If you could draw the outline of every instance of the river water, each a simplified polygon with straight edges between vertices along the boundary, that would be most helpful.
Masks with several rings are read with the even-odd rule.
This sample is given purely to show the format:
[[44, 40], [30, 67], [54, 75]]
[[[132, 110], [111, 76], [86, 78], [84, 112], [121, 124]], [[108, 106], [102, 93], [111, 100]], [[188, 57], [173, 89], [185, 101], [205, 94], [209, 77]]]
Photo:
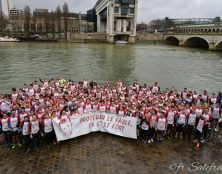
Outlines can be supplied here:
[[166, 45], [139, 44], [131, 45], [94, 44], [53, 43], [21, 43], [0, 43], [0, 93], [8, 93], [12, 87], [21, 88], [24, 83], [28, 83], [39, 78], [39, 77], [48, 79], [62, 76], [66, 78], [70, 78], [76, 81], [82, 80], [84, 77], [89, 80], [93, 79], [100, 84], [107, 80], [114, 82], [120, 79], [128, 83], [137, 80], [142, 83], [146, 83], [150, 85], [157, 81], [163, 90], [167, 87], [175, 87], [179, 89], [187, 87], [191, 90], [196, 90], [201, 92], [206, 89], [210, 92], [215, 92], [222, 91], [222, 52], [212, 52], [199, 49], [185, 48]]

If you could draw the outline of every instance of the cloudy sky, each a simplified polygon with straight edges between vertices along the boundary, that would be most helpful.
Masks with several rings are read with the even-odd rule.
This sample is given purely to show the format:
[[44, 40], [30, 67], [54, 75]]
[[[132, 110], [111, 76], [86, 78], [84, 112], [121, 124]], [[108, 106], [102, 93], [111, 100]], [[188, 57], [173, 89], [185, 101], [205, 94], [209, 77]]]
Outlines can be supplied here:
[[[172, 18], [195, 17], [209, 17], [222, 16], [222, 0], [139, 0], [139, 6], [138, 21], [141, 22], [141, 21], [148, 22], [153, 19], [168, 17]], [[25, 5], [29, 5], [32, 9], [37, 8], [42, 8], [55, 9], [57, 5], [62, 5], [66, 1], [69, 5], [70, 11], [79, 12], [85, 13], [88, 9], [92, 8], [96, 1], [97, 0], [12, 0], [15, 6], [22, 9]]]

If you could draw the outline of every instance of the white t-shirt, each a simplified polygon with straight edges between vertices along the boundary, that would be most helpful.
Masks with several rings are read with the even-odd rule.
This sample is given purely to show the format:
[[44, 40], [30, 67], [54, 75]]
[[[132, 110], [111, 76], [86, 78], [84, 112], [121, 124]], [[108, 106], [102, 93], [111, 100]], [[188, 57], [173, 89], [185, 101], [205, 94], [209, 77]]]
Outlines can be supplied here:
[[10, 120], [10, 125], [12, 129], [12, 131], [17, 131], [18, 129], [17, 125], [18, 127], [18, 118], [16, 117], [11, 117]]
[[161, 131], [164, 131], [166, 128], [166, 118], [159, 118], [157, 124], [157, 129]]
[[174, 123], [175, 112], [169, 112], [167, 118], [167, 123], [171, 125]]
[[34, 134], [38, 133], [39, 129], [40, 131], [39, 126], [39, 122], [37, 121], [33, 121], [35, 122], [31, 122], [31, 133]]
[[188, 124], [191, 125], [195, 125], [197, 115], [195, 114], [190, 114], [188, 120]]
[[29, 135], [30, 134], [29, 129], [29, 125], [30, 127], [29, 122], [25, 122], [23, 123], [22, 134], [25, 135]]
[[52, 119], [50, 118], [46, 119], [44, 121], [44, 132], [47, 133], [54, 131], [53, 130]]

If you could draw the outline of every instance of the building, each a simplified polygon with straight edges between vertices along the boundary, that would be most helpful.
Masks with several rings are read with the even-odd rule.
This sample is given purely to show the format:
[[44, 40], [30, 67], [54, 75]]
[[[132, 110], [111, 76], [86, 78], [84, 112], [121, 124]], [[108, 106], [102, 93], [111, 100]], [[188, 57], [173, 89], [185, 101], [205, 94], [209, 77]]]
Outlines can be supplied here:
[[80, 21], [79, 32], [84, 33], [88, 33], [95, 32], [96, 30], [95, 25], [96, 27], [96, 22], [93, 21], [92, 16], [91, 17], [88, 13], [86, 14], [80, 14]]
[[11, 27], [10, 31], [21, 32], [25, 31], [24, 30], [24, 13], [23, 11], [18, 9], [14, 7], [15, 8], [10, 9], [9, 18], [10, 25]]
[[168, 17], [166, 17], [164, 21], [167, 23], [168, 22], [172, 22], [176, 24], [177, 25], [207, 25], [211, 24], [222, 23], [221, 19], [219, 18], [221, 17], [209, 18], [183, 18], [171, 19]]
[[92, 26], [93, 28], [92, 30], [91, 28], [89, 29], [94, 31], [92, 32], [97, 32], [97, 21], [96, 10], [94, 9], [90, 9], [92, 10], [88, 10], [87, 13], [87, 19], [88, 23], [90, 23], [94, 25]]
[[117, 41], [118, 40], [124, 40], [129, 42], [130, 43], [135, 43], [136, 37], [136, 30], [137, 16], [138, 4], [138, 0], [98, 0], [95, 6], [94, 7], [96, 11], [97, 19], [97, 32], [102, 32], [106, 33], [107, 39], [109, 42], [113, 43]]
[[10, 9], [9, 18], [11, 20], [17, 20], [25, 18], [24, 17], [24, 11], [22, 10], [20, 10], [14, 7], [15, 8]]
[[0, 0], [0, 18], [4, 17], [3, 16], [2, 7], [2, 2], [1, 1], [3, 0]]
[[55, 11], [49, 12], [48, 9], [35, 9], [33, 13], [31, 24], [31, 31], [35, 33], [56, 33], [75, 32], [79, 32], [80, 28], [80, 14], [78, 13], [72, 13], [64, 14], [60, 14], [60, 17]]
[[1, 1], [2, 11], [2, 15], [5, 19], [9, 19], [10, 9], [11, 9], [13, 5], [11, 1], [12, 0], [0, 0]]

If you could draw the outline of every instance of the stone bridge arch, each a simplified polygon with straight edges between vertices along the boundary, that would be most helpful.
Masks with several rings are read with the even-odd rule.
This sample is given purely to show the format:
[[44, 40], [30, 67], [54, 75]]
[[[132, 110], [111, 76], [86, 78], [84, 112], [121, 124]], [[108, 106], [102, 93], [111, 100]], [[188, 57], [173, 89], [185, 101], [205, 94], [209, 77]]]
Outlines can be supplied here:
[[200, 48], [209, 49], [209, 42], [206, 38], [199, 36], [193, 36], [185, 38], [182, 45], [187, 47], [191, 47]]
[[218, 51], [222, 51], [222, 40], [220, 41], [219, 42], [215, 44], [215, 49], [213, 50]]
[[178, 37], [174, 36], [167, 36], [165, 39], [165, 40], [168, 44], [177, 45], [179, 46], [180, 41]]

